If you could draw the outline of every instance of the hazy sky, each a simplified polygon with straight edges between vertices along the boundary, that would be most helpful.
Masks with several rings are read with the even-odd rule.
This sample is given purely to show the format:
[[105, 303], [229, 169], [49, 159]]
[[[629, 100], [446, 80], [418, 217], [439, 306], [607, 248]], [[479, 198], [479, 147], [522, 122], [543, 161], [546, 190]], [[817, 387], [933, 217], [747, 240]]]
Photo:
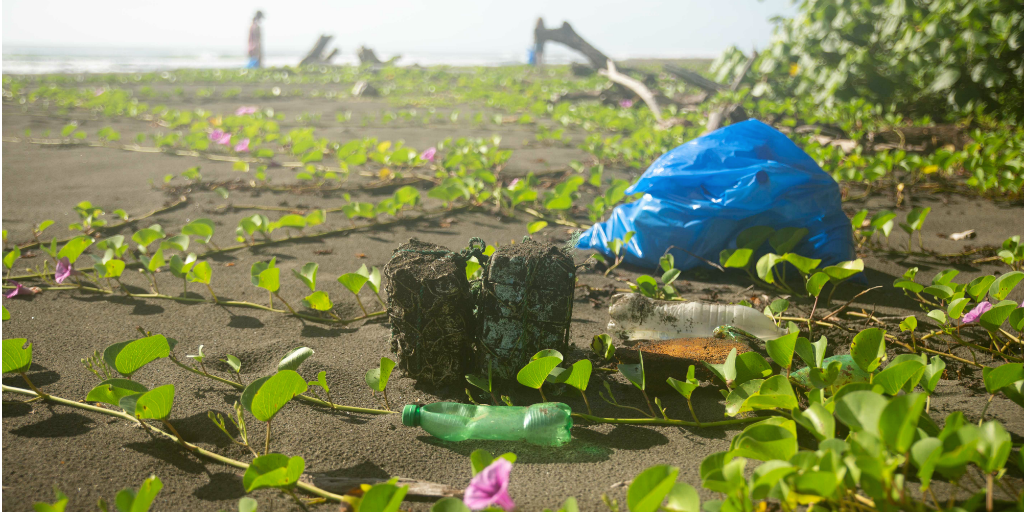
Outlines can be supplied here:
[[746, 50], [767, 45], [771, 32], [770, 16], [795, 12], [790, 0], [635, 0], [614, 2], [603, 0], [392, 0], [291, 0], [287, 1], [199, 0], [130, 1], [6, 0], [2, 1], [3, 46], [33, 46], [186, 49], [202, 49], [244, 52], [248, 26], [255, 9], [262, 9], [266, 16], [263, 24], [264, 44], [267, 53], [306, 50], [320, 33], [332, 34], [345, 53], [364, 43], [380, 53], [405, 52], [463, 53], [468, 54], [523, 53], [532, 40], [534, 20], [541, 15], [550, 28], [568, 20], [580, 34], [609, 56], [713, 56], [732, 43]]

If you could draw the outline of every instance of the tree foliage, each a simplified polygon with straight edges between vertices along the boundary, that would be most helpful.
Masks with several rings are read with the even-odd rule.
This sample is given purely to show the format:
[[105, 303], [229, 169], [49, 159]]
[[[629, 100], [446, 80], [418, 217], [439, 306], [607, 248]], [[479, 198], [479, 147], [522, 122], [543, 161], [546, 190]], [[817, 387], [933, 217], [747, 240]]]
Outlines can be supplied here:
[[[1024, 90], [1024, 13], [1019, 0], [800, 0], [798, 14], [792, 19], [778, 19], [773, 43], [759, 56], [755, 66], [753, 96], [812, 95], [819, 104], [862, 98], [907, 112], [938, 114], [975, 111], [982, 107], [989, 113], [1011, 119], [1024, 117], [1024, 101], [1018, 91]], [[722, 81], [739, 70], [747, 59], [734, 47], [723, 54], [714, 67]]]

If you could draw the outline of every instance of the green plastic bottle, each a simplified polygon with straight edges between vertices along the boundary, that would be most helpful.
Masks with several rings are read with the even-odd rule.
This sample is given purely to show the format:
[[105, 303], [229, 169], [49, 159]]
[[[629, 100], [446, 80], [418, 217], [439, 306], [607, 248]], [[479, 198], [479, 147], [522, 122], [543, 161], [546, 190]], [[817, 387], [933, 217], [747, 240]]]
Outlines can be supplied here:
[[434, 436], [449, 441], [462, 441], [471, 439], [486, 440], [524, 440], [533, 444], [545, 446], [560, 446], [570, 441], [570, 430], [572, 426], [571, 408], [564, 403], [546, 402], [525, 407], [511, 406], [481, 406], [459, 403], [439, 402], [426, 405], [405, 405], [402, 414], [402, 424], [413, 427], [419, 426]]

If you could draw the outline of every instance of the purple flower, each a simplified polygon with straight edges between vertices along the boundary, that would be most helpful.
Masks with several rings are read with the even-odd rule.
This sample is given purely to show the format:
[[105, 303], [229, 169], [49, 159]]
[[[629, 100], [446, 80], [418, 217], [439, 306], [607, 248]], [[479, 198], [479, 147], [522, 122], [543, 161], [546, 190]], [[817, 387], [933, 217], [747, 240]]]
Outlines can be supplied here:
[[634, 103], [633, 100], [629, 99], [624, 99], [619, 102], [619, 106], [622, 108], [627, 109], [632, 107]]
[[519, 178], [515, 178], [510, 182], [508, 186], [507, 185], [508, 190], [514, 190], [515, 186], [519, 183], [520, 179]]
[[424, 151], [420, 156], [421, 160], [429, 161], [433, 162], [435, 158], [436, 152], [436, 147], [430, 147]]
[[241, 106], [235, 111], [235, 115], [248, 115], [256, 113], [259, 107], [253, 106]]
[[215, 129], [210, 132], [209, 138], [212, 141], [222, 145], [229, 145], [231, 138], [231, 134], [219, 129]]
[[76, 275], [80, 275], [80, 272], [74, 269], [66, 256], [57, 262], [55, 273], [55, 279], [58, 284], [61, 284], [70, 277]]
[[41, 290], [36, 287], [26, 287], [18, 282], [14, 281], [7, 281], [15, 286], [15, 288], [4, 295], [6, 299], [7, 298], [13, 298], [17, 296], [30, 296], [40, 292]]
[[247, 138], [243, 139], [233, 148], [235, 152], [249, 152], [249, 144], [250, 140]]
[[992, 304], [987, 301], [983, 301], [976, 306], [964, 316], [961, 322], [961, 325], [977, 322], [981, 316], [992, 308]]
[[481, 510], [496, 505], [506, 511], [512, 510], [515, 506], [508, 493], [509, 478], [512, 467], [512, 463], [503, 458], [497, 458], [489, 466], [473, 477], [464, 494], [464, 504], [472, 510]]

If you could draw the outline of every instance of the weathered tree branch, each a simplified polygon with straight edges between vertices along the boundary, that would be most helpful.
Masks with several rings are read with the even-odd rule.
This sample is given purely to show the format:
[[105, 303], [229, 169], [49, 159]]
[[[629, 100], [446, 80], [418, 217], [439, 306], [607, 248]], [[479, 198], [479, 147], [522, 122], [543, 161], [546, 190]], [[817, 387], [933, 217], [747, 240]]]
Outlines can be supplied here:
[[609, 59], [607, 61], [607, 68], [598, 70], [600, 74], [607, 77], [611, 81], [627, 88], [635, 93], [648, 105], [656, 120], [660, 125], [662, 122], [661, 114], [653, 93], [641, 82], [633, 78], [618, 72], [613, 61]]
[[362, 65], [386, 65], [395, 64], [401, 57], [400, 55], [392, 57], [386, 61], [382, 61], [377, 57], [372, 49], [362, 46], [361, 45], [357, 51], [357, 55]]
[[331, 59], [337, 54], [338, 49], [334, 48], [328, 55], [324, 56], [324, 52], [326, 48], [333, 36], [327, 35], [321, 35], [310, 51], [308, 53], [300, 62], [299, 66], [304, 66], [310, 64], [330, 64]]
[[668, 64], [663, 67], [665, 71], [679, 78], [685, 82], [701, 89], [707, 92], [711, 95], [726, 89], [726, 86], [708, 79], [696, 72], [687, 69], [681, 68]]
[[542, 19], [539, 19], [534, 33], [537, 53], [543, 54], [544, 44], [548, 41], [558, 42], [581, 53], [587, 58], [594, 69], [603, 69], [608, 61], [608, 57], [594, 47], [577, 34], [568, 22], [563, 22], [562, 26], [556, 29], [546, 29]]

